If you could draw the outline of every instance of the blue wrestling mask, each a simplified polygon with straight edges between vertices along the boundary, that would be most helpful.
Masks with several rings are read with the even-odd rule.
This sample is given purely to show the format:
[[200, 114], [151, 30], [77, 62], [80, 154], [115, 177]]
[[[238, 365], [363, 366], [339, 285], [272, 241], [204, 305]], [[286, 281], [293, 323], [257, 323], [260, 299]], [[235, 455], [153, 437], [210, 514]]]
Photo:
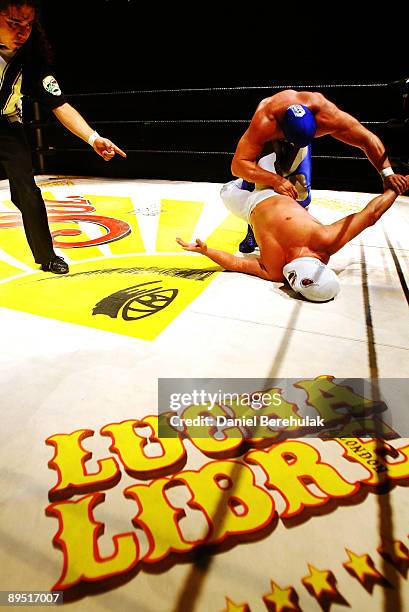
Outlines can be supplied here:
[[295, 104], [289, 107], [285, 113], [281, 127], [287, 140], [295, 145], [302, 147], [304, 147], [311, 143], [315, 135], [317, 127], [314, 115], [309, 108], [303, 105]]

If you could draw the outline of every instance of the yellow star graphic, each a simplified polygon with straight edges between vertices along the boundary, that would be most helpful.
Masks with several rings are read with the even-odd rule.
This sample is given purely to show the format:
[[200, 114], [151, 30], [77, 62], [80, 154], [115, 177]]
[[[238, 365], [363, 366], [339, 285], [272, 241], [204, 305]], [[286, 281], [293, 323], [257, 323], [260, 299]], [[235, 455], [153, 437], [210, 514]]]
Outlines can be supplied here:
[[360, 556], [347, 549], [346, 551], [349, 557], [350, 561], [343, 563], [343, 567], [344, 567], [348, 570], [362, 583], [369, 577], [376, 578], [382, 578], [381, 574], [375, 569], [372, 560], [369, 555], [365, 554]]
[[333, 587], [330, 582], [330, 580], [333, 575], [331, 571], [323, 570], [319, 570], [312, 565], [308, 564], [310, 575], [302, 578], [301, 582], [307, 587], [309, 586], [312, 590], [316, 598], [320, 598], [324, 593], [329, 593], [334, 594], [335, 592]]
[[250, 609], [247, 603], [241, 604], [235, 604], [233, 601], [226, 597], [227, 606], [224, 611], [225, 612], [250, 612]]
[[273, 581], [271, 581], [271, 592], [263, 596], [263, 600], [268, 610], [272, 612], [285, 612], [290, 611], [299, 612], [300, 609], [297, 604], [292, 602], [291, 599], [297, 598], [295, 588], [289, 587], [282, 589]]

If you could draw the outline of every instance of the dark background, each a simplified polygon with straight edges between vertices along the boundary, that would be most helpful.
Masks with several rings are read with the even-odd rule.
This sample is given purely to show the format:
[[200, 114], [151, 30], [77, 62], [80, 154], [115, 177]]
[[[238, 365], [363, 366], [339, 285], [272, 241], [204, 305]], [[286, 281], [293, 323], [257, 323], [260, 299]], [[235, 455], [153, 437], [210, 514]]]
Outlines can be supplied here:
[[[302, 4], [287, 5], [286, 10], [247, 4], [247, 14], [221, 12], [224, 7], [200, 3], [182, 8], [174, 5], [162, 7], [156, 3], [143, 6], [134, 0], [87, 0], [80, 1], [44, 0], [42, 20], [54, 51], [54, 62], [59, 82], [71, 104], [81, 112], [92, 126], [128, 152], [127, 161], [117, 158], [106, 164], [90, 148], [58, 125], [51, 124], [43, 130], [44, 147], [53, 151], [44, 157], [46, 173], [225, 182], [230, 179], [231, 154], [202, 154], [207, 151], [232, 153], [247, 123], [208, 123], [206, 119], [250, 120], [259, 100], [274, 93], [273, 86], [302, 88], [311, 85], [361, 121], [380, 121], [386, 124], [367, 126], [382, 137], [396, 170], [403, 171], [409, 156], [408, 128], [395, 126], [402, 113], [402, 89], [397, 85], [374, 87], [334, 87], [338, 84], [389, 84], [409, 75], [404, 29], [395, 24], [404, 19], [396, 14], [392, 39], [387, 40], [387, 19], [378, 14], [378, 26], [370, 25], [366, 13], [349, 15], [344, 7], [327, 6], [325, 16]], [[380, 179], [367, 160], [322, 159], [322, 156], [362, 156], [361, 151], [342, 144], [329, 137], [314, 140], [313, 187], [378, 191], [381, 187]], [[155, 120], [202, 120], [194, 124], [157, 124]], [[139, 93], [143, 90], [193, 89], [208, 88], [212, 91], [183, 91]], [[143, 153], [137, 151], [194, 151], [202, 153]], [[221, 87], [245, 87], [238, 90], [217, 91]], [[98, 96], [76, 95], [96, 92], [110, 94]], [[52, 122], [53, 117], [43, 115], [42, 119]], [[249, 90], [245, 86], [269, 88]], [[133, 91], [128, 95], [113, 92]]]

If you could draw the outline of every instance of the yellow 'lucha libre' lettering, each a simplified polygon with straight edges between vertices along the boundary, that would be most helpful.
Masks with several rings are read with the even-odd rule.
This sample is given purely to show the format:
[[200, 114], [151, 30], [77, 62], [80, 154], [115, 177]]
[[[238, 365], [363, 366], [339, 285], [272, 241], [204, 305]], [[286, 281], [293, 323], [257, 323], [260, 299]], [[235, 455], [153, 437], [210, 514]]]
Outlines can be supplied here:
[[[226, 427], [223, 431], [223, 439], [213, 437], [217, 429], [213, 426], [208, 427], [188, 425], [184, 424], [184, 429], [194, 445], [203, 453], [208, 456], [215, 458], [219, 456], [223, 457], [232, 456], [240, 452], [239, 449], [243, 441], [243, 435], [239, 427]], [[201, 416], [217, 418], [219, 416], [228, 417], [226, 411], [216, 404], [209, 412], [206, 405], [190, 406], [183, 411], [182, 419], [194, 419]], [[200, 433], [201, 437], [195, 437]], [[203, 432], [207, 431], [207, 435]]]
[[90, 430], [79, 430], [68, 434], [57, 434], [48, 438], [46, 443], [55, 447], [55, 453], [53, 459], [49, 462], [49, 466], [57, 471], [58, 475], [58, 483], [51, 489], [50, 494], [68, 491], [72, 494], [85, 491], [89, 489], [94, 488], [98, 485], [102, 488], [116, 481], [120, 478], [120, 470], [115, 458], [106, 458], [98, 461], [99, 469], [96, 473], [87, 474], [85, 468], [85, 463], [91, 458], [92, 453], [84, 449], [81, 444], [82, 440], [88, 437], [93, 436], [94, 432]]
[[125, 491], [125, 496], [136, 500], [139, 510], [133, 520], [133, 524], [142, 526], [148, 538], [149, 548], [143, 560], [152, 563], [159, 561], [172, 552], [186, 552], [194, 548], [196, 542], [187, 542], [184, 538], [179, 526], [178, 520], [183, 517], [185, 513], [182, 509], [175, 509], [166, 498], [165, 491], [171, 481], [167, 479], [159, 479], [148, 485], [141, 484], [128, 487]]
[[[119, 423], [107, 425], [101, 429], [101, 434], [110, 436], [113, 441], [110, 450], [117, 453], [127, 472], [135, 478], [152, 478], [174, 472], [186, 459], [186, 452], [183, 444], [178, 436], [170, 438], [158, 438], [158, 416], [148, 416], [141, 420], [130, 420]], [[155, 443], [161, 452], [161, 456], [150, 456], [145, 452], [149, 444]], [[149, 438], [140, 435], [135, 428], [148, 426], [151, 432]]]
[[371, 473], [366, 479], [361, 479], [365, 484], [373, 486], [390, 481], [408, 480], [409, 474], [409, 445], [398, 448], [393, 447], [383, 440], [379, 440], [371, 438], [367, 439], [353, 438], [343, 438], [336, 441], [347, 451], [344, 454], [347, 458], [359, 463]]
[[[338, 385], [333, 382], [334, 377], [330, 376], [319, 376], [312, 380], [306, 380], [297, 382], [294, 386], [305, 390], [307, 394], [307, 403], [315, 408], [325, 422], [325, 426], [327, 427], [337, 423], [347, 421], [352, 417], [356, 417], [373, 413], [384, 405], [378, 402], [369, 400], [357, 394], [346, 386]], [[340, 412], [337, 408], [347, 409], [349, 413]]]
[[[347, 497], [355, 493], [360, 485], [354, 485], [345, 481], [335, 468], [326, 463], [322, 462], [318, 451], [308, 444], [297, 441], [289, 441], [277, 444], [267, 451], [252, 451], [246, 454], [245, 458], [248, 462], [260, 465], [267, 477], [266, 486], [277, 489], [285, 499], [286, 503], [285, 511], [281, 516], [287, 518], [300, 513], [305, 507], [322, 505], [326, 503], [332, 498]], [[308, 489], [308, 484], [311, 480], [326, 496], [317, 496]]]
[[102, 558], [99, 552], [98, 543], [98, 537], [104, 532], [104, 525], [94, 520], [93, 511], [96, 505], [104, 501], [105, 495], [100, 493], [83, 497], [77, 501], [68, 501], [51, 504], [46, 511], [48, 515], [57, 515], [59, 523], [59, 530], [53, 541], [62, 549], [64, 556], [63, 572], [59, 580], [53, 588], [54, 590], [70, 588], [81, 581], [91, 581], [100, 580], [130, 571], [139, 562], [139, 546], [135, 533], [125, 533], [113, 536], [114, 552], [109, 556]]
[[206, 543], [214, 543], [223, 541], [228, 535], [247, 533], [259, 530], [270, 523], [275, 514], [275, 508], [274, 501], [265, 490], [255, 484], [255, 478], [253, 472], [241, 462], [233, 461], [216, 461], [208, 464], [198, 471], [186, 471], [174, 476], [174, 480], [185, 482], [192, 494], [192, 500], [188, 503], [194, 507], [200, 507], [205, 514], [210, 530]]

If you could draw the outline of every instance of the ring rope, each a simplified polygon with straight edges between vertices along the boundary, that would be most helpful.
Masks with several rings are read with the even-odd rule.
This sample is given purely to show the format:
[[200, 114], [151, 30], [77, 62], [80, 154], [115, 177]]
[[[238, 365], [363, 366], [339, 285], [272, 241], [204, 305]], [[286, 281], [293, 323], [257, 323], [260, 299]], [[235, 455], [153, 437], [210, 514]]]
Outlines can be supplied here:
[[290, 85], [247, 86], [225, 87], [193, 88], [165, 89], [124, 90], [107, 92], [81, 93], [68, 94], [66, 98], [77, 97], [101, 96], [116, 95], [129, 95], [150, 94], [173, 93], [201, 93], [206, 92], [210, 93], [215, 92], [246, 91], [261, 90], [307, 89], [312, 89], [349, 88], [374, 88], [387, 87], [391, 83], [355, 83], [353, 84], [336, 84]]
[[[218, 155], [233, 156], [235, 152], [225, 151], [203, 151], [181, 150], [134, 149], [126, 149], [126, 153], [163, 154], [173, 154], [196, 155]], [[58, 148], [50, 147], [48, 148], [38, 148], [36, 149], [38, 153], [47, 154], [52, 154], [62, 152], [93, 152], [93, 149], [71, 148]], [[352, 156], [321, 155], [312, 155], [313, 159], [354, 160], [364, 160], [368, 161], [366, 157]]]
[[[177, 120], [121, 120], [117, 121], [105, 120], [100, 120], [92, 121], [92, 125], [143, 125], [148, 127], [152, 124], [159, 125], [199, 124], [213, 124], [217, 125], [234, 124], [248, 124], [252, 119], [191, 119], [181, 120], [175, 119]], [[35, 121], [29, 121], [26, 125], [37, 128], [42, 127], [59, 126], [58, 122], [54, 121], [43, 123], [38, 123]], [[385, 125], [389, 124], [389, 121], [362, 121], [361, 125]]]
[[[221, 151], [202, 151], [180, 150], [162, 150], [140, 149], [126, 149], [126, 153], [144, 153], [148, 154], [153, 153], [165, 154], [208, 155], [228, 155], [232, 156], [235, 154], [233, 152]], [[41, 154], [52, 154], [62, 152], [68, 152], [83, 153], [87, 152], [91, 153], [95, 152], [91, 148], [87, 149], [77, 148], [56, 148], [52, 147], [46, 148], [37, 148], [36, 151]]]

